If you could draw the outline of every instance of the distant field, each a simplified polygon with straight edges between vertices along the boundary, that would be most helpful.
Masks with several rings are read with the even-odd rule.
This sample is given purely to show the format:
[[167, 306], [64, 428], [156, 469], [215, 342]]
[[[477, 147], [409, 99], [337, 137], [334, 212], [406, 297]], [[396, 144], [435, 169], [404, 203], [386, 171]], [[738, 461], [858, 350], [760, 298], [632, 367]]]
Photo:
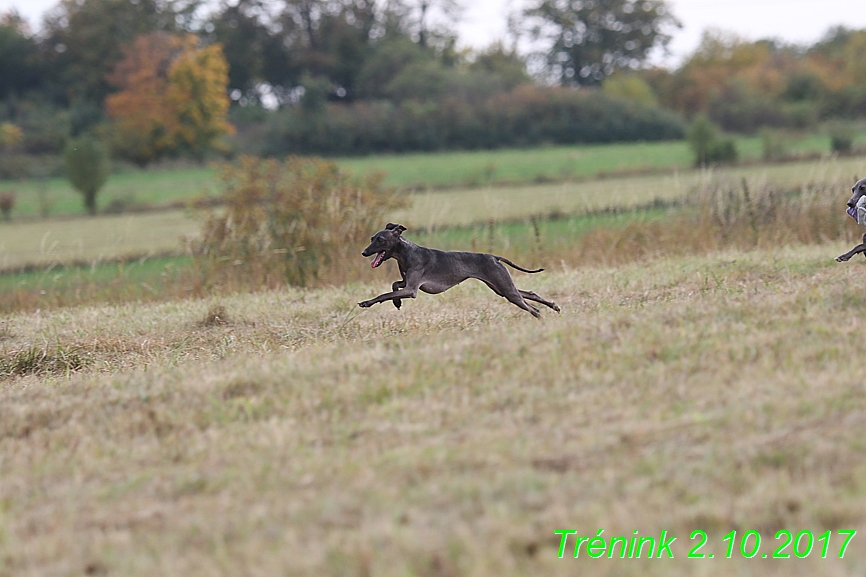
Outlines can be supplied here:
[[[664, 169], [691, 169], [693, 159], [687, 143], [683, 141], [546, 147], [530, 149], [457, 152], [399, 155], [382, 155], [353, 159], [340, 159], [340, 164], [360, 174], [377, 169], [387, 172], [389, 183], [396, 186], [416, 188], [429, 188], [510, 183], [516, 184], [593, 178], [597, 176]], [[825, 153], [830, 150], [829, 137], [821, 135], [810, 135], [790, 143], [790, 153]], [[761, 139], [757, 137], [739, 137], [737, 143], [741, 161], [761, 161], [762, 150]]]
[[45, 291], [53, 291], [64, 292], [74, 290], [83, 283], [101, 283], [108, 285], [116, 281], [134, 284], [158, 285], [167, 274], [189, 265], [191, 258], [185, 255], [144, 257], [127, 261], [96, 262], [92, 265], [63, 264], [43, 268], [39, 267], [24, 271], [0, 274], [0, 292], [9, 291], [16, 289], [41, 289]]
[[123, 215], [40, 220], [0, 224], [0, 270], [35, 264], [48, 265], [72, 261], [97, 261], [115, 259], [130, 255], [158, 254], [182, 250], [181, 237], [197, 234], [201, 225], [193, 216], [182, 210]]
[[[357, 174], [383, 170], [387, 174], [386, 183], [399, 188], [424, 190], [434, 188], [474, 187], [505, 184], [531, 184], [592, 179], [599, 176], [691, 168], [692, 159], [686, 142], [668, 142], [546, 147], [535, 148], [398, 155], [378, 155], [360, 158], [337, 159], [338, 164]], [[214, 195], [220, 190], [211, 167], [187, 167], [170, 169], [128, 170], [112, 175], [99, 197], [100, 209], [114, 203], [119, 208], [150, 207], [187, 202], [196, 197]], [[13, 216], [35, 216], [42, 213], [41, 206], [50, 205], [50, 215], [83, 214], [81, 198], [64, 179], [50, 179], [43, 182], [0, 182], [0, 191], [15, 190], [19, 197]], [[821, 135], [812, 135], [793, 142], [789, 150], [794, 153], [827, 153], [830, 139]], [[760, 138], [738, 138], [741, 160], [758, 161], [761, 155]]]
[[[522, 218], [532, 215], [581, 212], [610, 207], [627, 208], [643, 205], [658, 200], [667, 201], [682, 197], [703, 179], [718, 177], [739, 180], [743, 178], [772, 181], [780, 186], [794, 187], [804, 183], [837, 180], [854, 182], [854, 176], [866, 172], [866, 158], [846, 158], [837, 160], [786, 163], [715, 169], [711, 171], [688, 170], [669, 174], [608, 178], [588, 181], [526, 186], [493, 186], [467, 190], [463, 189], [435, 191], [413, 194], [411, 207], [394, 215], [410, 227], [432, 228]], [[839, 189], [840, 207], [850, 196], [850, 188]]]
[[[702, 179], [716, 176], [735, 179], [766, 179], [785, 186], [795, 186], [812, 181], [846, 180], [864, 172], [865, 158], [847, 158], [831, 161], [786, 163], [721, 169], [710, 172], [689, 170], [668, 175], [614, 177], [597, 180], [526, 186], [496, 186], [417, 193], [411, 194], [411, 207], [388, 216], [408, 226], [411, 234], [451, 227], [462, 227], [464, 232], [445, 234], [471, 243], [473, 233], [478, 237], [475, 242], [478, 247], [486, 247], [488, 232], [467, 232], [492, 222], [523, 220], [532, 216], [571, 215], [612, 207], [627, 210], [660, 200], [669, 201], [683, 196]], [[48, 264], [80, 260], [87, 261], [118, 258], [127, 255], [160, 254], [181, 249], [181, 237], [197, 234], [201, 225], [195, 214], [184, 210], [100, 217], [38, 220], [0, 225], [0, 268], [13, 268], [28, 264]], [[848, 196], [848, 189], [839, 189], [840, 208]], [[565, 233], [560, 228], [558, 233], [546, 234], [548, 242]], [[442, 248], [460, 248], [461, 243], [443, 243]]]
[[[533, 276], [517, 275], [517, 285], [553, 299], [564, 309], [536, 321], [476, 282], [404, 303], [401, 312], [385, 305], [362, 311], [355, 303], [384, 289], [381, 271], [369, 271], [369, 283], [319, 290], [298, 289], [151, 305], [97, 306], [4, 316], [0, 328], [0, 458], [0, 575], [369, 576], [643, 576], [862, 575], [866, 569], [866, 469], [862, 458], [866, 433], [866, 370], [860, 364], [864, 329], [863, 260], [842, 265], [827, 258], [848, 246], [836, 244], [669, 259], [612, 268], [560, 268]], [[575, 536], [558, 559], [561, 529], [581, 535], [676, 537], [669, 559], [589, 559], [585, 548], [573, 559]], [[785, 543], [773, 537], [781, 530], [831, 535], [825, 559], [819, 540], [802, 560], [789, 545], [789, 559], [765, 559]], [[739, 542], [751, 530], [763, 537], [756, 558], [744, 559]], [[717, 558], [687, 559], [695, 530], [706, 531], [709, 541], [697, 552]], [[733, 559], [725, 559], [725, 534], [737, 530]], [[843, 559], [838, 558], [846, 530], [858, 530]]]
[[[175, 202], [186, 202], [198, 196], [212, 195], [217, 192], [217, 183], [214, 179], [214, 171], [209, 167], [187, 168], [179, 169], [156, 169], [144, 171], [131, 169], [111, 176], [97, 198], [100, 211], [113, 202], [123, 203], [127, 208], [137, 207], [153, 207]], [[49, 215], [78, 215], [84, 213], [82, 198], [64, 178], [53, 178], [41, 182], [31, 181], [18, 182], [0, 181], [0, 191], [16, 191], [18, 200], [12, 216], [37, 216], [42, 214], [41, 207], [45, 201], [50, 204]]]

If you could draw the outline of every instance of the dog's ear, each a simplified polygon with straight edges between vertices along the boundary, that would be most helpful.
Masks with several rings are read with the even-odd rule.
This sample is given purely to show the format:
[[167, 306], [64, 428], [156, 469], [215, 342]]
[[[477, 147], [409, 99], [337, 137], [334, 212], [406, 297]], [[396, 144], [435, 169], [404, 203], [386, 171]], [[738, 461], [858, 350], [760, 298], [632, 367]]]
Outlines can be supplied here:
[[403, 225], [391, 223], [388, 223], [385, 227], [386, 230], [391, 230], [395, 231], [398, 235], [401, 235], [403, 231], [408, 230]]

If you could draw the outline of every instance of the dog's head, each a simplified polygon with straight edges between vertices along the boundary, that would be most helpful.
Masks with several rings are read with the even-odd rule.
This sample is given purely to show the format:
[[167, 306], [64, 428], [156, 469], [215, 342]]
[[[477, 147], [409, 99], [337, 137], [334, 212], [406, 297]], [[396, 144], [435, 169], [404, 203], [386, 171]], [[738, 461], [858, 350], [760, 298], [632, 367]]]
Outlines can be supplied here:
[[379, 266], [385, 261], [393, 256], [394, 250], [401, 241], [401, 235], [403, 231], [408, 230], [403, 226], [398, 224], [388, 223], [384, 229], [376, 233], [371, 239], [371, 243], [362, 253], [363, 256], [368, 257], [374, 254], [376, 255], [371, 263], [371, 267], [375, 268]]
[[862, 196], [866, 196], [866, 177], [858, 181], [852, 188], [852, 196], [847, 205], [850, 207], [855, 207]]

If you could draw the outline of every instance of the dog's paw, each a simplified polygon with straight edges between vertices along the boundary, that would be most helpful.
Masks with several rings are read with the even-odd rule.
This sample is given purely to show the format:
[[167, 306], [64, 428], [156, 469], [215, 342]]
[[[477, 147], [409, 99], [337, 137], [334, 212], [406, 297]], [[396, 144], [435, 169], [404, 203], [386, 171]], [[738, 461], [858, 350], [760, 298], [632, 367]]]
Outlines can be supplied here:
[[395, 308], [399, 310], [401, 308], [402, 304], [402, 303], [401, 299], [393, 299], [392, 302]]
[[846, 255], [842, 255], [837, 257], [834, 259], [838, 262], [845, 262], [849, 260], [849, 259], [844, 256]]
[[369, 301], [358, 302], [358, 306], [362, 308], [367, 308], [371, 307], [373, 303]]
[[559, 312], [557, 313], [561, 312], [561, 308], [557, 305], [554, 303], [553, 307], [552, 307], [554, 311]]

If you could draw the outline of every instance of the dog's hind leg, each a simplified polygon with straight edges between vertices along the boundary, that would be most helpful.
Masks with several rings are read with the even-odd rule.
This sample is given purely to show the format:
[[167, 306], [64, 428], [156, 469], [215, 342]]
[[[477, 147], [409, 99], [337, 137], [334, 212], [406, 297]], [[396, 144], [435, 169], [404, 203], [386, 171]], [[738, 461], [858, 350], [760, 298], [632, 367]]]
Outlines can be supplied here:
[[534, 301], [542, 304], [552, 309], [557, 312], [561, 311], [560, 307], [555, 303], [551, 301], [548, 301], [535, 293], [531, 291], [526, 291], [518, 289], [519, 292], [524, 299]]
[[527, 303], [516, 288], [514, 292], [508, 291], [503, 295], [507, 300], [520, 308], [529, 312], [536, 318], [540, 318], [540, 311], [535, 307]]
[[483, 282], [498, 295], [506, 299], [520, 308], [529, 312], [536, 318], [540, 318], [540, 311], [535, 307], [526, 303], [521, 292], [515, 287], [511, 278], [507, 271], [503, 268], [503, 272], [507, 278], [507, 286], [500, 286], [506, 283], [505, 279], [499, 279], [499, 285], [486, 278], [475, 277]]

